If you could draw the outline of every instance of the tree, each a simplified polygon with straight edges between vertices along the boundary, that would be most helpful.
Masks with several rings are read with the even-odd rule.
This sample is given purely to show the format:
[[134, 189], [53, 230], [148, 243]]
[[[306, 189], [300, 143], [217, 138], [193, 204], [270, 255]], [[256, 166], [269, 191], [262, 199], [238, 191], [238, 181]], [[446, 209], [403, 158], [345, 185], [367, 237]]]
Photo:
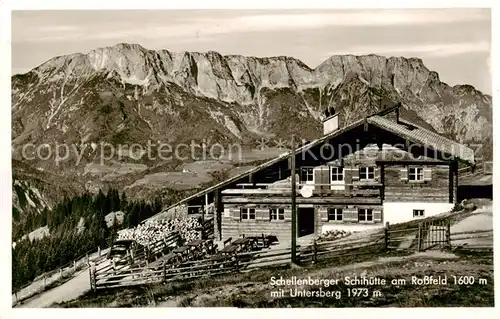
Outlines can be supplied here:
[[122, 195], [120, 201], [120, 210], [124, 212], [127, 210], [128, 203], [126, 194], [123, 190]]
[[[161, 211], [161, 198], [157, 197], [152, 203], [141, 200], [129, 200], [124, 191], [120, 197], [117, 189], [110, 189], [105, 195], [101, 189], [97, 195], [86, 193], [72, 197], [66, 197], [50, 209], [46, 207], [39, 213], [29, 215], [13, 224], [12, 239], [17, 241], [17, 245], [12, 251], [12, 269], [13, 287], [16, 289], [26, 284], [42, 273], [52, 270], [82, 255], [88, 251], [107, 244], [115, 238], [120, 227], [115, 216], [113, 216], [113, 225], [108, 229], [104, 217], [111, 212], [120, 210], [124, 212], [124, 220], [122, 226], [129, 227], [137, 226], [139, 222]], [[19, 239], [34, 229], [46, 225], [50, 228], [50, 236], [42, 239], [32, 241]], [[76, 226], [82, 217], [85, 222], [85, 229], [80, 233], [76, 233]]]

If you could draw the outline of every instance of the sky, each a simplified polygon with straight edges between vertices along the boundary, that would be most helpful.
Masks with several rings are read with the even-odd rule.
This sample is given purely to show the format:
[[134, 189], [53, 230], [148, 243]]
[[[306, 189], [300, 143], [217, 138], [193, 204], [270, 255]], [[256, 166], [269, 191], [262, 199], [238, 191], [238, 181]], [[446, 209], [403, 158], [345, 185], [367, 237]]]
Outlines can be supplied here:
[[192, 10], [68, 11], [12, 11], [12, 74], [24, 73], [53, 57], [78, 52], [85, 53], [98, 47], [111, 46], [122, 42], [139, 44], [148, 49], [165, 49], [173, 51], [216, 51], [222, 54], [238, 54], [250, 56], [292, 56], [301, 60], [311, 68], [316, 67], [329, 57], [338, 54], [377, 54], [388, 56], [420, 57], [429, 69], [437, 71], [442, 81], [450, 85], [470, 84], [485, 93], [491, 94], [490, 52], [491, 42], [491, 13], [489, 9], [456, 9], [332, 10]]

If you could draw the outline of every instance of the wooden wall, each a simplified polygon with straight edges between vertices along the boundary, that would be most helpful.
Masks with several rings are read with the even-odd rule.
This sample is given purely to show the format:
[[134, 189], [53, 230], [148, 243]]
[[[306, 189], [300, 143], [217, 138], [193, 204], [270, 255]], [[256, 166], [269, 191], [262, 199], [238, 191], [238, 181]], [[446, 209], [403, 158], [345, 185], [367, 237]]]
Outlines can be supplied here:
[[431, 170], [431, 180], [420, 183], [413, 183], [403, 178], [404, 174], [404, 170], [408, 168], [406, 165], [391, 165], [384, 167], [384, 187], [384, 201], [388, 201], [392, 202], [397, 201], [422, 201], [449, 202], [450, 198], [450, 190], [449, 165], [435, 165], [423, 166], [426, 168]]
[[[344, 184], [357, 184], [359, 181], [359, 167], [375, 167], [375, 183], [384, 183], [384, 200], [389, 201], [415, 201], [448, 202], [453, 199], [452, 189], [453, 184], [450, 184], [450, 168], [448, 164], [438, 165], [435, 163], [418, 160], [413, 162], [418, 166], [424, 167], [425, 170], [430, 170], [431, 179], [420, 183], [416, 182], [411, 182], [402, 178], [402, 170], [408, 169], [408, 165], [394, 164], [383, 164], [384, 172], [382, 172], [382, 166], [377, 166], [377, 155], [380, 151], [375, 147], [369, 147], [361, 150], [345, 157], [342, 161], [344, 172]], [[315, 183], [320, 184], [330, 183], [330, 173], [328, 164], [314, 168], [315, 179]], [[331, 192], [329, 186], [318, 186], [315, 186], [313, 194], [316, 196], [328, 196]], [[394, 151], [384, 151], [386, 156], [392, 156], [402, 150]], [[345, 192], [347, 197], [350, 192]]]
[[[318, 166], [314, 168], [314, 172], [315, 184], [326, 184], [330, 183], [330, 165], [335, 166], [342, 166], [344, 170], [344, 184], [354, 184], [359, 181], [359, 167], [375, 167], [375, 178], [374, 182], [378, 183], [381, 182], [380, 177], [380, 170], [376, 163], [377, 156], [376, 156], [379, 151], [376, 147], [368, 147], [370, 148], [365, 148], [354, 153], [346, 156], [342, 160], [342, 162], [338, 161], [334, 164]], [[328, 195], [330, 193], [330, 186], [318, 186], [315, 186], [313, 194], [320, 196]], [[335, 184], [336, 187], [341, 184]]]
[[[266, 235], [275, 235], [281, 241], [291, 241], [291, 207], [283, 205], [228, 205], [224, 205], [224, 210], [222, 218], [222, 236], [223, 240], [231, 237], [235, 239], [242, 234], [255, 236], [263, 234]], [[269, 208], [285, 208], [285, 220], [269, 221]], [[256, 220], [240, 220], [240, 207], [251, 208], [256, 208]]]
[[[348, 227], [352, 225], [370, 225], [357, 222], [357, 208], [371, 208], [374, 212], [374, 220], [372, 224], [383, 224], [385, 220], [381, 202], [432, 202], [449, 203], [452, 190], [450, 183], [450, 167], [446, 164], [438, 164], [434, 161], [427, 161], [421, 160], [412, 162], [425, 169], [423, 182], [408, 182], [408, 165], [396, 162], [377, 166], [377, 153], [381, 151], [375, 146], [361, 150], [344, 158], [342, 162], [338, 161], [315, 167], [315, 183], [322, 184], [329, 183], [330, 179], [329, 165], [341, 164], [344, 168], [344, 184], [359, 184], [359, 166], [375, 166], [375, 183], [383, 183], [382, 191], [372, 197], [368, 196], [348, 196], [346, 192], [342, 192], [333, 194], [329, 186], [316, 186], [312, 198], [304, 198], [297, 194], [297, 203], [315, 205], [315, 231], [317, 235], [321, 234], [323, 225], [340, 225]], [[272, 234], [283, 240], [290, 241], [291, 221], [291, 215], [290, 198], [288, 193], [266, 194], [227, 194], [223, 196], [222, 237], [225, 239], [229, 237], [235, 238], [242, 234], [251, 235]], [[342, 208], [344, 212], [343, 222], [328, 221], [327, 212], [328, 207], [335, 208]], [[269, 208], [285, 208], [285, 221], [269, 221]], [[255, 220], [240, 220], [240, 207], [255, 208], [257, 216]]]
[[[291, 207], [282, 205], [270, 205], [264, 204], [262, 205], [225, 205], [224, 212], [222, 218], [222, 239], [224, 240], [230, 237], [234, 240], [244, 233], [247, 236], [274, 235], [281, 241], [291, 241]], [[330, 205], [314, 205], [315, 208], [314, 225], [316, 235], [321, 235], [323, 225], [332, 224], [344, 226], [347, 230], [351, 225], [371, 225], [383, 223], [383, 213], [381, 205], [339, 205], [334, 204]], [[358, 208], [371, 208], [374, 212], [374, 221], [370, 223], [359, 223], [357, 219]], [[344, 212], [344, 217], [342, 222], [328, 221], [327, 208], [342, 208]], [[285, 208], [285, 220], [277, 221], [269, 221], [269, 208]], [[240, 207], [251, 208], [256, 208], [256, 220], [240, 220]]]
[[[321, 206], [317, 206], [316, 210], [315, 221], [315, 232], [317, 236], [321, 235], [322, 231], [322, 226], [327, 224], [346, 226], [347, 230], [351, 225], [378, 224], [383, 224], [383, 209], [381, 205], [323, 205]], [[358, 208], [373, 209], [374, 213], [374, 219], [372, 223], [358, 223]], [[339, 208], [343, 209], [343, 222], [333, 221], [328, 221], [328, 208]]]

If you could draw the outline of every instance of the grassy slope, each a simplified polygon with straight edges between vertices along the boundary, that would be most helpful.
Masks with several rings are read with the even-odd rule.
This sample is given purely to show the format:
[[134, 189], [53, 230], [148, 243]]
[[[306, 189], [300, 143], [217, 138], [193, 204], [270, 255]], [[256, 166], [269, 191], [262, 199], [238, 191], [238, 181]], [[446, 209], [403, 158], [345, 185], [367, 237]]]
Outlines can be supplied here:
[[[330, 261], [302, 268], [265, 269], [248, 273], [230, 275], [221, 277], [173, 283], [169, 284], [101, 292], [96, 296], [90, 293], [77, 300], [57, 305], [54, 307], [138, 307], [151, 306], [174, 307], [178, 306], [227, 307], [399, 307], [487, 306], [494, 306], [493, 282], [493, 260], [491, 255], [476, 255], [457, 256], [439, 253], [395, 257], [395, 253], [376, 259], [370, 256]], [[271, 276], [307, 278], [342, 278], [361, 274], [371, 277], [385, 278], [387, 280], [403, 278], [410, 282], [411, 276], [423, 277], [425, 275], [441, 276], [448, 275], [448, 286], [419, 286], [415, 285], [395, 286], [389, 284], [384, 286], [368, 286], [370, 297], [347, 297], [347, 285], [341, 282], [337, 285], [322, 290], [342, 290], [342, 298], [279, 298], [271, 297], [271, 291], [275, 290], [269, 284]], [[476, 284], [467, 286], [454, 285], [452, 276], [475, 276]], [[479, 278], [486, 278], [488, 282], [485, 286], [478, 283]], [[373, 290], [379, 290], [383, 296], [373, 297]]]

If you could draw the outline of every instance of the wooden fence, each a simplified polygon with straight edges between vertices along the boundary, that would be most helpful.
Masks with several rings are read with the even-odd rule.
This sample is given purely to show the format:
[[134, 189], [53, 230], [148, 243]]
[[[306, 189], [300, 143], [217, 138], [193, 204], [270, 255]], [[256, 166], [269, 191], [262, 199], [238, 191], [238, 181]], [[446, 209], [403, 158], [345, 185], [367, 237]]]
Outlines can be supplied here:
[[493, 162], [491, 161], [478, 161], [475, 167], [469, 166], [458, 169], [460, 177], [465, 177], [469, 175], [476, 174], [482, 174], [489, 175], [493, 174]]
[[206, 220], [202, 221], [201, 229], [201, 239], [210, 239], [214, 238], [214, 218], [212, 217], [213, 218], [205, 219]]
[[[135, 267], [125, 266], [115, 270], [105, 269], [93, 273], [89, 270], [92, 290], [148, 284], [196, 278], [207, 277], [238, 272], [246, 272], [267, 267], [278, 267], [290, 264], [291, 247], [274, 249], [237, 253], [224, 255], [220, 254], [201, 260], [187, 261], [178, 266], [169, 265], [166, 263], [141, 267]], [[312, 263], [339, 258], [377, 253], [385, 249], [384, 236], [377, 234], [373, 236], [351, 239], [345, 239], [329, 241], [315, 241], [309, 245], [297, 246], [297, 256], [299, 263], [304, 264]]]
[[12, 298], [12, 305], [14, 306], [48, 289], [50, 289], [61, 284], [67, 279], [72, 278], [76, 272], [89, 268], [91, 262], [98, 265], [106, 260], [106, 249], [102, 249], [98, 246], [97, 250], [93, 249], [78, 257], [74, 260], [67, 263], [54, 270], [45, 273], [39, 276], [32, 282], [22, 287], [13, 293]]
[[[174, 231], [160, 239], [155, 242], [145, 246], [140, 245], [136, 244], [128, 251], [125, 257], [127, 264], [132, 267], [146, 265], [157, 260], [166, 254], [179, 245], [181, 238], [178, 232]], [[119, 269], [124, 267], [118, 267], [111, 262], [108, 268], [104, 268], [100, 271], [107, 271], [107, 269], [112, 268]]]
[[314, 240], [312, 244], [303, 246], [299, 249], [301, 250], [300, 256], [302, 263], [309, 261], [313, 263], [334, 258], [358, 256], [377, 253], [380, 253], [386, 249], [385, 240], [385, 235], [380, 233], [376, 233], [369, 236], [353, 238], [346, 238], [328, 241], [318, 241]]
[[450, 218], [436, 218], [434, 219], [427, 219], [411, 227], [398, 227], [392, 228], [388, 223], [384, 230], [385, 234], [386, 248], [389, 249], [413, 251], [424, 251], [430, 249], [462, 249], [493, 250], [493, 230], [475, 230], [459, 232], [452, 232]]
[[[328, 241], [322, 240], [314, 240], [311, 244], [297, 246], [297, 259], [299, 264], [305, 265], [320, 262], [331, 262], [339, 258], [350, 258], [354, 256], [371, 255], [376, 256], [392, 250], [415, 251], [422, 251], [430, 249], [470, 249], [492, 251], [492, 230], [481, 230], [450, 233], [450, 218], [434, 218], [404, 226], [386, 224], [385, 228], [368, 236], [355, 236]], [[275, 248], [246, 252], [237, 252], [225, 254], [224, 249], [219, 253], [200, 260], [189, 260], [176, 265], [164, 263], [159, 256], [157, 262], [122, 266], [113, 270], [107, 269], [102, 269], [93, 273], [89, 272], [92, 290], [158, 283], [219, 275], [231, 273], [245, 272], [268, 267], [277, 267], [290, 264], [291, 260], [291, 248]], [[464, 242], [471, 239], [475, 241], [485, 239], [483, 244], [471, 244]]]

